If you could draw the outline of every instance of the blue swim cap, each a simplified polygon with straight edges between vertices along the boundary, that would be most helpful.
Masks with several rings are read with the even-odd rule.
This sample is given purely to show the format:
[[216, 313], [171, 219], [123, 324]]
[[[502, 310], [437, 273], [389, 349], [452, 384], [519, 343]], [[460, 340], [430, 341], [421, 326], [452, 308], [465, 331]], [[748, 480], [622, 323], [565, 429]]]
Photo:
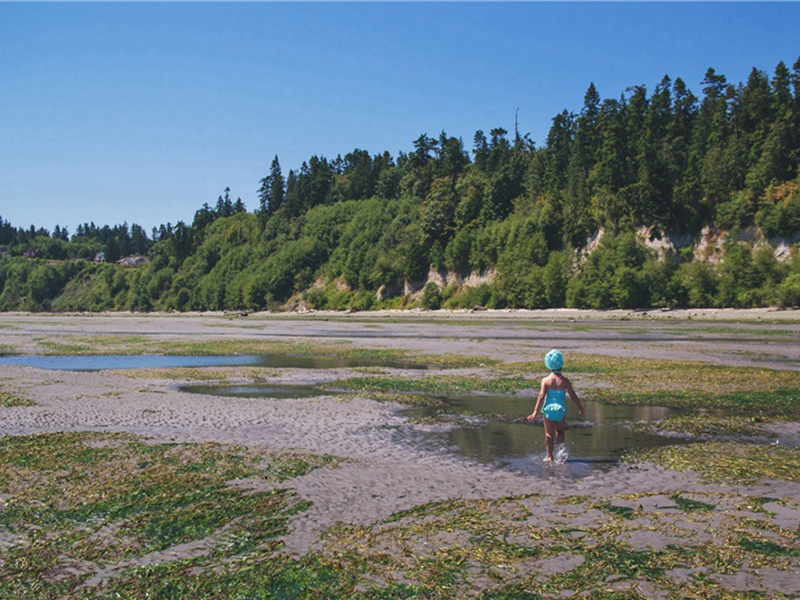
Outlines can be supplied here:
[[554, 371], [558, 371], [563, 367], [564, 361], [562, 353], [558, 350], [554, 349], [547, 353], [544, 359], [545, 364], [548, 369]]
[[562, 404], [553, 402], [545, 405], [542, 409], [543, 415], [549, 420], [555, 422], [559, 422], [564, 419], [567, 411], [566, 407]]

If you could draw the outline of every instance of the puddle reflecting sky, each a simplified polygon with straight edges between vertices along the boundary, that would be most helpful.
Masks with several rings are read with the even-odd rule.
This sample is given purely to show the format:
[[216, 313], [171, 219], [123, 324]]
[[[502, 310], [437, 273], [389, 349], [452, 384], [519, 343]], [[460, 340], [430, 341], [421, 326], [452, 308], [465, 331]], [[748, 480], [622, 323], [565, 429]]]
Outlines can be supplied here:
[[[443, 397], [449, 415], [440, 409], [414, 409], [407, 414], [418, 417], [433, 416], [462, 419], [466, 416], [469, 422], [447, 431], [417, 429], [407, 435], [409, 443], [431, 447], [446, 447], [459, 454], [486, 463], [497, 464], [516, 471], [546, 475], [556, 470], [561, 474], [576, 477], [581, 477], [595, 470], [613, 467], [625, 451], [679, 443], [681, 440], [642, 432], [631, 427], [632, 422], [664, 420], [672, 411], [667, 407], [610, 405], [583, 399], [584, 414], [579, 416], [574, 405], [568, 403], [567, 429], [565, 435], [569, 458], [565, 464], [545, 465], [544, 429], [540, 422], [531, 425], [523, 419], [532, 411], [536, 400], [535, 396], [494, 396], [475, 394]], [[468, 417], [477, 413], [478, 418]]]
[[251, 385], [198, 385], [182, 386], [179, 390], [191, 393], [227, 397], [266, 398], [282, 399], [299, 398], [308, 398], [331, 394], [336, 392], [326, 391], [315, 387], [298, 385], [259, 384]]
[[125, 355], [97, 355], [75, 356], [39, 355], [0, 356], [0, 365], [22, 365], [51, 370], [84, 371], [94, 371], [114, 369], [247, 366], [278, 368], [325, 369], [371, 366], [391, 368], [426, 369], [427, 365], [391, 360], [385, 360], [380, 358], [358, 357], [353, 358], [330, 356], [281, 354], [277, 355], [209, 356]]
[[243, 366], [256, 364], [254, 356], [174, 356], [152, 355], [98, 355], [77, 356], [42, 355], [22, 355], [18, 356], [0, 356], [0, 365], [21, 365], [50, 370], [83, 371], [94, 371], [116, 369], [163, 368], [222, 366]]

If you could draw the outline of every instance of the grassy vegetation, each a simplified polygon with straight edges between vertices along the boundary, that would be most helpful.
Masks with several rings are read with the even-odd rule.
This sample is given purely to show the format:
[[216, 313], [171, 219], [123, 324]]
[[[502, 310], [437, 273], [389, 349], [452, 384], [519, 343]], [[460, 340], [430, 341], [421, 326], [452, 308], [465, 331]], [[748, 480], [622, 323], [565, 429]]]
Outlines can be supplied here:
[[0, 390], [0, 407], [34, 406], [36, 403], [30, 399], [6, 392]]
[[81, 335], [63, 336], [56, 342], [45, 339], [35, 339], [42, 354], [77, 355], [100, 355], [123, 354], [132, 355], [149, 354], [203, 356], [216, 355], [239, 355], [287, 353], [310, 353], [331, 354], [337, 351], [342, 352], [341, 345], [335, 348], [331, 345], [291, 343], [264, 339], [249, 339], [209, 338], [205, 335], [198, 339], [165, 340], [155, 336], [122, 336], [109, 334], [87, 336]]
[[[226, 580], [251, 597], [322, 598], [558, 598], [564, 591], [591, 598], [648, 598], [653, 590], [684, 598], [742, 597], [719, 586], [714, 576], [746, 569], [755, 574], [762, 567], [790, 570], [797, 546], [792, 532], [774, 528], [762, 513], [743, 512], [718, 524], [719, 518], [737, 504], [736, 496], [704, 495], [701, 500], [679, 496], [668, 498], [670, 510], [677, 504], [697, 527], [715, 528], [715, 543], [712, 548], [694, 531], [676, 532], [672, 515], [651, 507], [618, 511], [593, 510], [584, 498], [558, 505], [551, 498], [535, 495], [508, 499], [438, 502], [399, 513], [381, 522], [365, 526], [341, 525], [330, 530], [318, 550], [294, 563], [279, 560], [255, 565], [246, 575], [226, 574]], [[687, 578], [679, 574], [682, 569], [704, 576]], [[214, 580], [203, 574], [205, 581], [214, 586]], [[662, 544], [663, 536], [675, 543]], [[577, 521], [575, 514], [589, 515]], [[637, 500], [648, 501], [646, 494]]]
[[632, 453], [631, 458], [635, 460], [649, 460], [677, 470], [697, 472], [704, 480], [711, 482], [738, 483], [751, 483], [765, 479], [769, 479], [800, 482], [800, 450], [796, 447], [787, 447], [728, 442], [713, 441], [679, 446], [669, 446]]
[[380, 392], [421, 393], [435, 394], [481, 392], [503, 394], [533, 387], [539, 387], [539, 382], [521, 377], [491, 379], [477, 376], [473, 377], [438, 375], [413, 379], [405, 377], [357, 377], [341, 380], [325, 385], [326, 387], [351, 390]]
[[[280, 483], [331, 462], [333, 458], [290, 454], [269, 454], [263, 451], [215, 444], [151, 444], [132, 436], [79, 433], [0, 438], [0, 533], [14, 541], [0, 559], [0, 598], [94, 597], [94, 593], [83, 593], [79, 588], [92, 574], [118, 565], [135, 564], [145, 557], [172, 550], [180, 563], [184, 553], [196, 567], [208, 569], [273, 552], [282, 546], [277, 538], [285, 532], [291, 516], [307, 506], [293, 494], [280, 488]], [[230, 480], [251, 478], [264, 490], [251, 493], [231, 487]], [[196, 543], [195, 553], [179, 545]], [[154, 570], [171, 568], [160, 564]], [[157, 562], [170, 562], [166, 556]]]
[[267, 382], [281, 374], [278, 369], [265, 368], [261, 367], [232, 366], [230, 367], [192, 367], [152, 368], [132, 369], [115, 371], [117, 374], [136, 379], [154, 379], [185, 380], [195, 382], [221, 382], [247, 380], [257, 384]]
[[103, 345], [98, 343], [96, 339], [81, 341], [65, 338], [66, 341], [55, 341], [43, 338], [35, 338], [34, 340], [41, 350], [41, 353], [53, 355], [68, 355], [72, 356], [77, 355], [106, 354], [111, 354], [111, 352], [103, 352]]
[[636, 429], [655, 432], [678, 432], [682, 434], [702, 439], [717, 438], [736, 438], [740, 439], [764, 437], [764, 432], [761, 426], [765, 423], [765, 419], [761, 417], [723, 416], [710, 414], [682, 413], [673, 415], [658, 422], [642, 422], [634, 423], [630, 426]]
[[[653, 588], [681, 597], [710, 597], [721, 592], [712, 575], [769, 567], [788, 570], [799, 553], [794, 533], [776, 528], [762, 507], [765, 503], [792, 504], [781, 499], [747, 499], [729, 494], [676, 494], [654, 503], [647, 494], [609, 497], [602, 502], [579, 496], [555, 499], [539, 495], [491, 500], [453, 500], [418, 506], [371, 525], [338, 525], [327, 532], [318, 550], [298, 558], [280, 554], [278, 537], [287, 532], [289, 521], [306, 506], [279, 484], [333, 460], [329, 458], [288, 454], [274, 455], [251, 449], [213, 444], [153, 444], [129, 435], [81, 433], [0, 439], [0, 532], [11, 542], [0, 560], [0, 598], [201, 598], [481, 598], [552, 598], [567, 590], [594, 598], [644, 598]], [[714, 529], [715, 545], [705, 544], [695, 529], [680, 533], [669, 514], [659, 510], [677, 508], [697, 525]], [[251, 494], [228, 485], [233, 478], [275, 483]], [[670, 575], [677, 568], [704, 574], [705, 579], [688, 579]], [[675, 543], [664, 545], [658, 540], [667, 535]], [[631, 541], [642, 534], [652, 542]]]

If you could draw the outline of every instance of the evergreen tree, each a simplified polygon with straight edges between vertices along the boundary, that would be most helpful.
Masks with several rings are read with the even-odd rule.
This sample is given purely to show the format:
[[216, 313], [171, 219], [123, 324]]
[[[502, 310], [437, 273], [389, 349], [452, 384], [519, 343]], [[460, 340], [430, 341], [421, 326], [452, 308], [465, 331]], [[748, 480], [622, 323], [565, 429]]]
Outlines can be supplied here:
[[297, 175], [294, 171], [290, 169], [286, 181], [284, 204], [289, 215], [299, 215], [302, 211], [304, 207]]
[[344, 199], [364, 199], [369, 198], [374, 195], [377, 182], [377, 170], [369, 153], [365, 150], [356, 149], [344, 156], [341, 172], [345, 177], [346, 185]]
[[285, 185], [278, 156], [276, 154], [270, 166], [270, 173], [261, 180], [261, 186], [258, 193], [261, 214], [268, 214], [273, 213], [279, 209], [284, 203], [285, 195]]
[[427, 134], [422, 134], [413, 142], [414, 151], [410, 156], [412, 168], [418, 168], [426, 166], [431, 159], [431, 153], [437, 149], [436, 140], [427, 136]]
[[462, 140], [454, 137], [448, 137], [443, 130], [439, 138], [437, 164], [436, 168], [438, 176], [451, 177], [454, 183], [457, 178], [463, 171], [469, 163], [469, 158], [464, 149]]
[[473, 149], [474, 163], [478, 168], [483, 170], [485, 168], [488, 158], [489, 152], [488, 141], [483, 131], [479, 130], [474, 134], [473, 143]]
[[574, 120], [572, 115], [566, 110], [554, 117], [547, 137], [545, 167], [546, 190], [555, 193], [565, 188], [567, 168], [574, 132]]
[[230, 188], [226, 187], [224, 191], [224, 196], [219, 196], [216, 206], [215, 213], [216, 218], [228, 217], [234, 214], [234, 204], [230, 196]]

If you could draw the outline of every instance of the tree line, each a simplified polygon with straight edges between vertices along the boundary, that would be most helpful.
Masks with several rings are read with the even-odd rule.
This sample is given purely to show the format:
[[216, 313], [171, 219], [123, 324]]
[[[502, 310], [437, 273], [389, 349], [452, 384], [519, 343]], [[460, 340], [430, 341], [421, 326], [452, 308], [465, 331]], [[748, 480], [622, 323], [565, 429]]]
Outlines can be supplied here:
[[[778, 261], [773, 248], [777, 241], [797, 242], [800, 232], [800, 58], [790, 69], [781, 61], [770, 75], [754, 67], [744, 83], [733, 84], [712, 68], [707, 71], [698, 97], [678, 78], [665, 77], [650, 93], [643, 85], [629, 88], [617, 98], [603, 98], [591, 83], [579, 111], [556, 114], [541, 148], [517, 130], [476, 131], [469, 148], [458, 137], [419, 135], [408, 152], [371, 154], [359, 148], [333, 159], [315, 155], [285, 175], [277, 154], [257, 188], [258, 205], [252, 213], [226, 189], [215, 205], [203, 204], [190, 223], [165, 224], [146, 235], [141, 227], [81, 225], [70, 237], [65, 229], [16, 229], [0, 218], [0, 242], [7, 254], [0, 262], [0, 310], [208, 310], [281, 308], [290, 300], [318, 308], [437, 307], [548, 307], [751, 306], [800, 304], [800, 249]], [[715, 263], [695, 255], [692, 245], [657, 256], [635, 234], [646, 230], [651, 237], [680, 234], [689, 240], [718, 229], [728, 232]], [[423, 283], [431, 269], [459, 274], [491, 273], [481, 286], [428, 284], [421, 295], [405, 294]], [[109, 258], [131, 252], [147, 254], [152, 262], [134, 270], [87, 262], [100, 250]], [[740, 231], [757, 231], [766, 242], [754, 245], [738, 242]], [[23, 260], [21, 254], [32, 247], [59, 263]], [[600, 246], [588, 253], [587, 244], [601, 230]]]

